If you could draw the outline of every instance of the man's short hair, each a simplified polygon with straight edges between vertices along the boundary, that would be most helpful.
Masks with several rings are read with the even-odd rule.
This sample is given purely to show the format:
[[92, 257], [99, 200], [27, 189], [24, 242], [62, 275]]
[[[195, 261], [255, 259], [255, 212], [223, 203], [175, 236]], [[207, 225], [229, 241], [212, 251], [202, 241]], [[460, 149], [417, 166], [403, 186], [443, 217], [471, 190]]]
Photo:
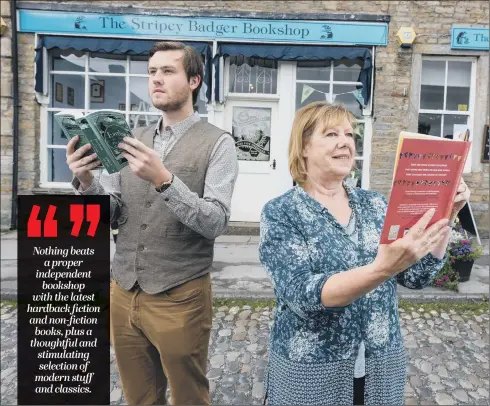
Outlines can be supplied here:
[[181, 42], [171, 41], [161, 41], [163, 42], [158, 42], [153, 45], [149, 52], [149, 59], [156, 53], [160, 51], [180, 50], [184, 53], [183, 62], [184, 69], [188, 80], [192, 77], [199, 76], [199, 84], [196, 89], [193, 90], [193, 105], [197, 104], [197, 99], [201, 88], [204, 75], [203, 61], [201, 55], [192, 47]]

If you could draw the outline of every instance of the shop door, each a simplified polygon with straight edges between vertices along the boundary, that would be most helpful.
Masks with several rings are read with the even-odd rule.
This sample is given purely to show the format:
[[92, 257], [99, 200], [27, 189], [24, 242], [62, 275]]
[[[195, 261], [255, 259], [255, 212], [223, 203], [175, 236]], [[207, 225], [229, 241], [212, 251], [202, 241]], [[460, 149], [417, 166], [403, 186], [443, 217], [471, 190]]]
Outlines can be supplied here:
[[278, 113], [278, 100], [227, 100], [224, 114], [225, 122], [225, 127], [233, 136], [239, 163], [239, 173], [233, 196], [230, 220], [236, 222], [259, 222], [262, 209], [267, 202], [280, 194], [278, 187], [278, 178], [285, 175], [278, 169], [285, 166], [278, 163], [278, 152], [284, 149], [282, 143], [287, 142], [287, 137], [281, 137]]

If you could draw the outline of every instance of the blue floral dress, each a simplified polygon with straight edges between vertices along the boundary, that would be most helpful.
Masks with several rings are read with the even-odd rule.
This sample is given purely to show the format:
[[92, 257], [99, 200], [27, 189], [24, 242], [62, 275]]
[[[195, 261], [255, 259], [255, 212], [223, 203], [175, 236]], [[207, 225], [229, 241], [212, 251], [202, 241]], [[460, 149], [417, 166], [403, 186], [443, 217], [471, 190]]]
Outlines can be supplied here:
[[442, 267], [446, 258], [438, 259], [429, 254], [407, 270], [388, 280], [372, 291], [345, 307], [324, 307], [321, 301], [321, 291], [326, 280], [334, 274], [371, 263], [376, 256], [387, 205], [386, 198], [377, 192], [352, 188], [344, 183], [356, 220], [357, 243], [351, 239], [342, 226], [328, 211], [298, 186], [267, 203], [262, 211], [259, 256], [273, 284], [277, 302], [270, 338], [268, 367], [265, 382], [267, 404], [317, 404], [352, 405], [354, 368], [361, 341], [365, 346], [365, 404], [403, 404], [406, 373], [406, 355], [399, 322], [397, 298], [397, 282], [409, 288], [419, 289], [429, 284]]

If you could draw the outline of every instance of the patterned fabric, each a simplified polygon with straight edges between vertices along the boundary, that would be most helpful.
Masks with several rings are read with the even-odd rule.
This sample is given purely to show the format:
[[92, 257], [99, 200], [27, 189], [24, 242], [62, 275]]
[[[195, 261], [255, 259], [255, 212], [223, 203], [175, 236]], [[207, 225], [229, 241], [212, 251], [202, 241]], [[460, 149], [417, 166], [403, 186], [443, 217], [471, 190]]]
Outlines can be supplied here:
[[[298, 370], [315, 372], [294, 383], [297, 393], [293, 396], [300, 400], [322, 385], [333, 385], [336, 389], [332, 391], [323, 390], [319, 399], [310, 397], [312, 403], [333, 404], [343, 404], [352, 393], [355, 360], [358, 354], [361, 341], [365, 344], [366, 368], [366, 388], [368, 404], [383, 404], [379, 394], [387, 393], [387, 387], [394, 387], [392, 398], [403, 397], [403, 381], [394, 381], [401, 368], [405, 368], [405, 362], [393, 361], [397, 357], [392, 355], [403, 349], [403, 341], [399, 321], [396, 290], [397, 282], [409, 288], [421, 288], [429, 284], [442, 267], [446, 258], [438, 259], [429, 254], [407, 270], [345, 307], [324, 307], [321, 301], [321, 290], [327, 279], [334, 274], [371, 263], [376, 256], [387, 205], [386, 199], [380, 193], [352, 188], [344, 183], [349, 199], [349, 204], [355, 214], [358, 237], [357, 244], [348, 236], [343, 226], [321, 205], [313, 199], [299, 186], [266, 204], [261, 215], [261, 237], [259, 249], [260, 259], [271, 279], [277, 299], [276, 309], [270, 339], [270, 347], [269, 404], [279, 404], [284, 400], [274, 394], [290, 391], [292, 383], [276, 377], [278, 363], [288, 361], [300, 366]], [[376, 368], [372, 367], [373, 359], [385, 366], [385, 372], [380, 379], [369, 379], [370, 374], [376, 374]], [[320, 382], [317, 376], [330, 377]]]
[[[161, 194], [166, 204], [182, 222], [197, 232], [209, 238], [214, 238], [221, 234], [229, 221], [231, 201], [235, 182], [238, 175], [238, 162], [234, 142], [230, 134], [223, 134], [212, 152], [206, 177], [205, 191], [203, 199], [199, 199], [197, 195], [191, 192], [183, 182], [175, 175], [173, 185]], [[93, 195], [110, 195], [111, 215], [111, 223], [116, 219], [118, 210], [122, 204], [120, 190], [120, 173], [108, 174], [106, 170], [94, 171], [95, 178], [90, 187], [83, 191], [77, 178], [73, 178], [72, 185], [76, 194]], [[155, 127], [154, 150], [158, 152], [163, 160], [183, 134], [195, 123], [200, 120], [199, 114], [196, 112], [184, 120], [171, 126], [166, 127], [160, 133], [161, 117]]]
[[[274, 353], [270, 352], [267, 372], [264, 386], [267, 403], [271, 405], [323, 405], [327, 404], [344, 405], [353, 405], [353, 385], [352, 372], [354, 365], [354, 359], [320, 363], [316, 362], [307, 364], [293, 361]], [[406, 353], [403, 347], [388, 348], [381, 356], [366, 358], [367, 369], [364, 398], [366, 405], [404, 405], [404, 390], [406, 378]]]
[[329, 363], [314, 362], [307, 364], [288, 359], [270, 351], [268, 367], [264, 388], [266, 393], [268, 404], [281, 405], [316, 405], [325, 404], [326, 399], [335, 399], [335, 405], [352, 405], [353, 399], [353, 384], [352, 371], [354, 367], [354, 360], [340, 361], [333, 361]]
[[[365, 350], [364, 343], [365, 342], [361, 341], [359, 347], [358, 355], [355, 363], [354, 376], [356, 378], [360, 378], [365, 376]], [[346, 233], [356, 245], [358, 241], [358, 233], [356, 225], [356, 218], [355, 213], [356, 212], [352, 211], [351, 217], [347, 225], [343, 225]]]

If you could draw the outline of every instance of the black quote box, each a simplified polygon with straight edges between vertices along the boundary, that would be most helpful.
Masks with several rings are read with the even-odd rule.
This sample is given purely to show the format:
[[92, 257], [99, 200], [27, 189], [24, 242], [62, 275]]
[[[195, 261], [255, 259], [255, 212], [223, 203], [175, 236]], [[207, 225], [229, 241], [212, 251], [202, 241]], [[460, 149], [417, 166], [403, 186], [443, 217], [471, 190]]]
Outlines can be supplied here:
[[[18, 196], [18, 405], [74, 404], [83, 405], [110, 404], [109, 299], [110, 293], [110, 215], [109, 196], [26, 196]], [[66, 337], [71, 346], [63, 347], [32, 347], [32, 340], [61, 344]], [[76, 272], [84, 277], [75, 278], [68, 275], [59, 275], [58, 281], [51, 275], [36, 275], [38, 271], [45, 272], [50, 270], [60, 272]], [[101, 215], [93, 237], [88, 235], [91, 228], [86, 216], [97, 212]], [[78, 235], [73, 235], [75, 222], [70, 221], [70, 213], [78, 213], [77, 219], [83, 219]], [[36, 335], [36, 328], [61, 334], [63, 335]], [[39, 358], [46, 351], [50, 356], [53, 352], [62, 353], [65, 358], [49, 357]], [[63, 364], [63, 369], [40, 369], [40, 365], [48, 366], [55, 364]], [[85, 373], [79, 369], [87, 354], [89, 362]], [[53, 312], [53, 305], [60, 309], [68, 304], [70, 312]], [[70, 296], [67, 301], [55, 301], [57, 293]], [[71, 297], [71, 293], [89, 295], [90, 301], [83, 300], [78, 296]], [[51, 306], [43, 311], [32, 312], [34, 306]], [[68, 325], [76, 305], [78, 310], [74, 313], [76, 324]], [[89, 320], [92, 324], [78, 324], [80, 320]], [[45, 218], [51, 213], [55, 222]], [[51, 261], [72, 261], [71, 264], [59, 262]], [[91, 271], [90, 275], [80, 273]], [[88, 335], [88, 330], [92, 330], [92, 335]], [[45, 297], [48, 292], [52, 297]], [[98, 307], [101, 312], [94, 312]]]

